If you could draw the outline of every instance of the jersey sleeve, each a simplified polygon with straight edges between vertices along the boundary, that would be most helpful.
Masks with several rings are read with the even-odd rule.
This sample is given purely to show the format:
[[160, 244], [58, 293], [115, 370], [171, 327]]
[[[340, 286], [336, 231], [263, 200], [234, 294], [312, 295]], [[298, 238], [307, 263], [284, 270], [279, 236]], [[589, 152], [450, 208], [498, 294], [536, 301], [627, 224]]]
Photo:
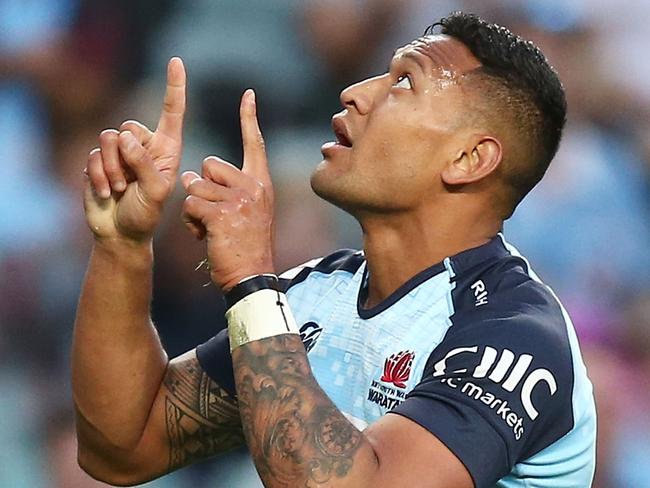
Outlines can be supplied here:
[[482, 310], [456, 317], [445, 338], [433, 351], [428, 360], [420, 383], [407, 395], [407, 399], [392, 411], [414, 421], [428, 430], [447, 446], [467, 468], [477, 488], [491, 487], [510, 472], [516, 463], [527, 458], [551, 444], [568, 432], [573, 426], [572, 405], [573, 371], [565, 324], [560, 313], [551, 315], [519, 310], [508, 313], [491, 310]]
[[228, 333], [227, 328], [224, 328], [215, 336], [206, 342], [197, 347], [196, 351], [198, 362], [209, 377], [222, 388], [228, 392], [231, 396], [236, 397], [236, 393]]

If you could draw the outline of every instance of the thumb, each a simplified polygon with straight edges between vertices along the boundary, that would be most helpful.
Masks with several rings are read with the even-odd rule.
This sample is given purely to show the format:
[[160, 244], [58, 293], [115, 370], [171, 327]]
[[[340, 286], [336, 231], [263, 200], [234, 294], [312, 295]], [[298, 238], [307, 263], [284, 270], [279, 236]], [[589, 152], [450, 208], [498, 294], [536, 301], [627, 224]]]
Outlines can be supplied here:
[[156, 196], [163, 196], [161, 195], [165, 188], [165, 179], [155, 166], [148, 152], [130, 131], [124, 131], [119, 134], [118, 142], [121, 156], [126, 164], [134, 173], [143, 190]]

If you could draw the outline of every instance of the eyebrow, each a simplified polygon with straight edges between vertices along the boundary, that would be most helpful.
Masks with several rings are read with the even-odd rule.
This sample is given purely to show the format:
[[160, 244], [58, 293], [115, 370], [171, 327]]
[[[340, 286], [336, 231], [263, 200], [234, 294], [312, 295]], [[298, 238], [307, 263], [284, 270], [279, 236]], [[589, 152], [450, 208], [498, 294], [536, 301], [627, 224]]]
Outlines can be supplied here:
[[422, 59], [423, 54], [421, 54], [411, 51], [408, 52], [403, 54], [402, 56], [405, 60], [406, 59], [410, 60], [416, 63], [424, 75], [426, 75], [428, 70], [424, 63]]

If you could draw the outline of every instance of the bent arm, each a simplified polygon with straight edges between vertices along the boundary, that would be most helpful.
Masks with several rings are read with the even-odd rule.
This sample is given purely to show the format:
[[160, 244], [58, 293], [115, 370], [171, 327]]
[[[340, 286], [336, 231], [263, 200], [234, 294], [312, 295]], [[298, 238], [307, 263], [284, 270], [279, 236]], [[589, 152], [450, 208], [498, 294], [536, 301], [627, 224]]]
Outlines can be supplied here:
[[285, 334], [246, 343], [233, 351], [233, 362], [241, 414], [247, 444], [259, 473], [268, 488], [291, 486], [368, 488], [380, 486], [410, 486], [426, 488], [470, 488], [474, 486], [469, 473], [458, 458], [440, 441], [428, 431], [410, 420], [397, 415], [387, 415], [361, 432], [342, 413], [319, 386], [312, 373], [300, 337], [294, 334]]
[[97, 242], [93, 250], [79, 303], [75, 327], [72, 356], [73, 392], [76, 410], [80, 465], [91, 475], [114, 484], [135, 484], [161, 475], [197, 460], [236, 446], [242, 443], [236, 403], [204, 373], [192, 351], [168, 363], [167, 358], [151, 320], [149, 310], [151, 291], [153, 254], [150, 241], [140, 243], [113, 240]]

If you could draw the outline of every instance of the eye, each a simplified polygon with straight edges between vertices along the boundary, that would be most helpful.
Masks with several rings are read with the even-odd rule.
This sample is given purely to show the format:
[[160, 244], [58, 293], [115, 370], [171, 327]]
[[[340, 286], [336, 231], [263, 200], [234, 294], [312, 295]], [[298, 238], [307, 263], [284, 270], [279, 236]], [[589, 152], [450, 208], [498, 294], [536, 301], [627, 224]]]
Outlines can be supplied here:
[[407, 75], [403, 75], [399, 77], [397, 81], [393, 86], [403, 89], [411, 90], [413, 88], [412, 85], [410, 77]]

